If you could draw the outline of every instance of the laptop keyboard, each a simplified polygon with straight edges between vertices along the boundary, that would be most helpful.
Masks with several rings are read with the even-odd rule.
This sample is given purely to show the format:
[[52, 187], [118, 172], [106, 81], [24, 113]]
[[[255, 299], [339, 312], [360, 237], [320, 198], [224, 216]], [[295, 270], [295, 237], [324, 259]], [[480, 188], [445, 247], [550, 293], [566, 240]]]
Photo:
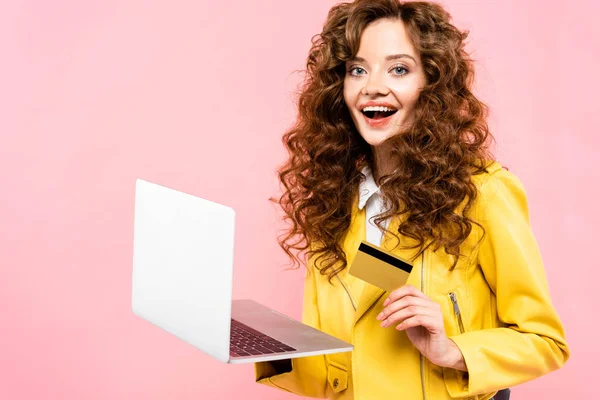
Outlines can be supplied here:
[[282, 353], [296, 351], [293, 347], [287, 345], [271, 337], [261, 333], [233, 319], [231, 319], [230, 357], [246, 356], [266, 354]]

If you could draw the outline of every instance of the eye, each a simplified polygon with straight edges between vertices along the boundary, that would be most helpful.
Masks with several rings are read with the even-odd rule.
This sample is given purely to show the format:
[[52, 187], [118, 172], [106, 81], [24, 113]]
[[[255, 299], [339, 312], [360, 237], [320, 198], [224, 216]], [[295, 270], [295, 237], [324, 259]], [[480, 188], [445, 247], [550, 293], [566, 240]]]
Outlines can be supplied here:
[[401, 65], [399, 65], [392, 68], [392, 71], [396, 72], [396, 75], [402, 76], [407, 74], [409, 71], [407, 68]]
[[362, 68], [358, 66], [353, 66], [348, 69], [348, 73], [353, 76], [356, 76], [361, 75], [360, 72], [364, 72], [366, 71]]

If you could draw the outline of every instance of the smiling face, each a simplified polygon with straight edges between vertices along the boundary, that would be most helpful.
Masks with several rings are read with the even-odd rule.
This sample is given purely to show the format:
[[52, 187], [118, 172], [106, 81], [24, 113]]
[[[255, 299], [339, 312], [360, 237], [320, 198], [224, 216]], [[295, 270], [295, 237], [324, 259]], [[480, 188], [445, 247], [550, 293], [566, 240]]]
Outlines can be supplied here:
[[370, 23], [362, 33], [358, 52], [355, 58], [346, 63], [346, 74], [344, 80], [344, 99], [358, 132], [368, 144], [375, 147], [398, 132], [401, 128], [406, 127], [411, 120], [414, 107], [418, 99], [421, 88], [426, 85], [426, 77], [422, 67], [420, 58], [410, 40], [404, 24], [401, 20], [381, 19]]

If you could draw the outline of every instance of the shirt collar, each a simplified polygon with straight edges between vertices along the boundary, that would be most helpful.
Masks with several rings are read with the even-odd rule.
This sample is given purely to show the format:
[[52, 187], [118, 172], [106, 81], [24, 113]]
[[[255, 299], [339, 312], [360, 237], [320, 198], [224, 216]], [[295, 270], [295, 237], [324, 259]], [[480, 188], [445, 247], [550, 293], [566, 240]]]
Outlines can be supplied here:
[[360, 210], [362, 210], [371, 196], [379, 192], [379, 188], [375, 181], [370, 167], [366, 166], [361, 171], [365, 178], [361, 182], [359, 186], [359, 201], [358, 206]]

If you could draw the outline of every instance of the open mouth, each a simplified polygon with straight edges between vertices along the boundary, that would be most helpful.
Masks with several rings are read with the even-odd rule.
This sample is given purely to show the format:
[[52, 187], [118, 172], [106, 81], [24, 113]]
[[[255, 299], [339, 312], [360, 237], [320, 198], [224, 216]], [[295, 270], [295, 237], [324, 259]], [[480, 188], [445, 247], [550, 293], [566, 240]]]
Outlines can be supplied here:
[[392, 110], [388, 111], [362, 111], [362, 112], [367, 118], [372, 119], [378, 120], [379, 119], [383, 119], [388, 117], [396, 113], [398, 111], [396, 110]]

